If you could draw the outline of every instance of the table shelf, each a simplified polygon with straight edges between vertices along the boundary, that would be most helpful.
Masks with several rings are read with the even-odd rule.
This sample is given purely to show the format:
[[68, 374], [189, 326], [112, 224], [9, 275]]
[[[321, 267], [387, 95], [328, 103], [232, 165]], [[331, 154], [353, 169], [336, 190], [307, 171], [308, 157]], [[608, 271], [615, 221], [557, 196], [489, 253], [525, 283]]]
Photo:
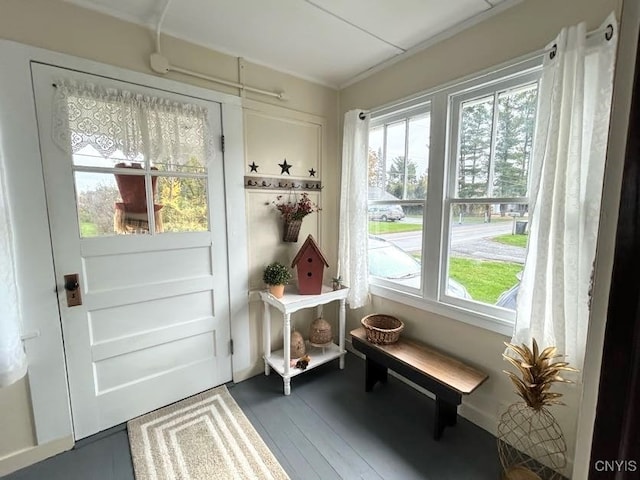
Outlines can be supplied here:
[[[289, 378], [299, 375], [338, 358], [344, 355], [346, 351], [341, 351], [337, 344], [333, 343], [324, 348], [311, 346], [307, 341], [306, 346], [307, 354], [312, 359], [306, 369], [302, 369], [291, 367], [288, 374]], [[265, 361], [280, 375], [284, 377], [284, 349], [279, 350], [271, 353], [270, 357], [265, 357]]]
[[[323, 286], [320, 294], [314, 295], [302, 295], [291, 289], [287, 290], [282, 298], [276, 298], [267, 291], [261, 291], [260, 295], [263, 302], [263, 331], [265, 375], [269, 375], [272, 368], [283, 378], [285, 396], [290, 394], [290, 381], [292, 377], [312, 370], [316, 367], [335, 359], [340, 358], [340, 368], [344, 369], [346, 300], [348, 288], [334, 290], [327, 286]], [[325, 347], [315, 347], [306, 342], [307, 353], [311, 358], [311, 362], [305, 370], [289, 366], [291, 362], [283, 360], [290, 357], [290, 342], [291, 322], [290, 315], [295, 312], [307, 308], [317, 308], [317, 315], [322, 316], [322, 306], [334, 301], [339, 301], [339, 340], [337, 344], [332, 343]], [[283, 340], [284, 348], [271, 353], [271, 306], [282, 312], [283, 321]]]

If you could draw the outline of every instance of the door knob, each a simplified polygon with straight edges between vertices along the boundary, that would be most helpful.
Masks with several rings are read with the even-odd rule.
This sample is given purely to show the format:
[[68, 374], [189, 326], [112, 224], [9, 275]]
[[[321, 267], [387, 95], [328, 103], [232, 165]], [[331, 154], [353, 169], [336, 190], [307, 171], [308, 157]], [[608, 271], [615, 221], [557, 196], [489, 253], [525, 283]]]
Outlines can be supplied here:
[[64, 288], [66, 291], [67, 306], [70, 307], [77, 306], [82, 304], [81, 292], [79, 288], [79, 274], [68, 274], [64, 276]]

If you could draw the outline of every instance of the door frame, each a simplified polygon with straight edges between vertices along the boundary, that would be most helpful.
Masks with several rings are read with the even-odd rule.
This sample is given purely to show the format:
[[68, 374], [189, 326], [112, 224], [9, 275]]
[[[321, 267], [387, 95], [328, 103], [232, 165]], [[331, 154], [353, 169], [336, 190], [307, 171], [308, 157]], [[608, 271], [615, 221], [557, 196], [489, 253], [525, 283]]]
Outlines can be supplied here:
[[[591, 458], [589, 465], [589, 479], [603, 479], [607, 478], [626, 479], [636, 478], [640, 460], [640, 442], [637, 431], [640, 426], [640, 414], [637, 407], [640, 398], [640, 280], [637, 274], [638, 260], [637, 253], [640, 248], [640, 207], [638, 203], [640, 191], [640, 38], [638, 36], [635, 63], [635, 71], [624, 162], [613, 266], [603, 349], [598, 398], [592, 439]], [[605, 463], [618, 459], [615, 475]]]
[[[7, 159], [6, 173], [10, 200], [10, 212], [16, 246], [18, 288], [23, 316], [23, 333], [29, 365], [29, 382], [35, 434], [38, 446], [73, 434], [60, 315], [58, 310], [56, 287], [60, 288], [54, 275], [41, 157], [38, 145], [38, 132], [31, 76], [31, 62], [42, 63], [115, 79], [220, 103], [222, 118], [222, 132], [225, 137], [224, 170], [226, 227], [228, 248], [229, 284], [229, 314], [231, 321], [231, 339], [250, 339], [249, 311], [247, 299], [248, 285], [248, 268], [230, 268], [239, 265], [248, 265], [244, 186], [244, 148], [241, 98], [234, 96], [147, 74], [0, 39], [0, 57], [4, 66], [0, 72], [0, 102], [5, 108], [0, 109], [3, 138], [0, 154]], [[233, 379], [250, 367], [250, 343], [237, 341], [232, 358]]]

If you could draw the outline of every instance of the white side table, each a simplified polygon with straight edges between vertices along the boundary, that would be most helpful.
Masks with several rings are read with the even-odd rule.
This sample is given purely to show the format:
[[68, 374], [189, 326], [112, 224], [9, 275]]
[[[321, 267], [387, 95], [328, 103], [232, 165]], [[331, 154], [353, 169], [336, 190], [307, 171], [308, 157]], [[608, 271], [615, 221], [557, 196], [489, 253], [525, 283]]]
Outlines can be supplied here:
[[[264, 305], [263, 322], [263, 331], [265, 375], [269, 375], [272, 368], [282, 376], [284, 385], [284, 395], [290, 395], [290, 382], [291, 378], [337, 358], [340, 358], [340, 368], [344, 369], [345, 341], [346, 298], [349, 290], [345, 287], [335, 291], [327, 286], [323, 286], [322, 293], [315, 295], [301, 295], [296, 292], [286, 291], [284, 296], [278, 300], [267, 291], [261, 291], [260, 295]], [[313, 347], [307, 342], [307, 352], [311, 358], [311, 361], [305, 370], [290, 366], [290, 354], [291, 314], [301, 309], [317, 307], [317, 315], [322, 317], [322, 306], [333, 301], [340, 301], [339, 316], [339, 344], [332, 343], [323, 347]], [[283, 338], [284, 348], [275, 352], [271, 352], [271, 319], [270, 306], [276, 307], [283, 315]]]

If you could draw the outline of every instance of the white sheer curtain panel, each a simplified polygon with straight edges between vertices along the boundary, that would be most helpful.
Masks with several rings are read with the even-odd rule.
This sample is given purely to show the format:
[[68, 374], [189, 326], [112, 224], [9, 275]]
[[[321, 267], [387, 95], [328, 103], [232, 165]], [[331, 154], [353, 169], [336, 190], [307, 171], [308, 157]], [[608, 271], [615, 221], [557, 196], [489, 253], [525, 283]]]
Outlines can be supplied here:
[[361, 110], [352, 110], [345, 114], [344, 125], [339, 227], [339, 254], [338, 273], [344, 282], [350, 289], [347, 300], [351, 309], [362, 307], [367, 303], [369, 298], [367, 241], [368, 235], [368, 215], [367, 210], [368, 194], [367, 179], [368, 157], [368, 141], [369, 119], [368, 115], [360, 119]]
[[2, 287], [0, 291], [0, 388], [10, 385], [24, 376], [27, 372], [27, 361], [21, 338], [21, 324], [20, 307], [16, 284], [16, 274], [12, 231], [9, 210], [9, 201], [6, 186], [4, 159], [0, 150], [0, 283]]
[[563, 29], [551, 45], [545, 58], [539, 91], [538, 116], [534, 149], [531, 165], [530, 204], [529, 210], [531, 222], [526, 262], [518, 294], [515, 329], [512, 342], [530, 344], [534, 337], [542, 347], [555, 345], [574, 367], [582, 370], [589, 318], [590, 289], [598, 229], [611, 104], [614, 66], [618, 26], [612, 13], [595, 35], [587, 39], [585, 24]]
[[206, 108], [196, 105], [176, 102], [161, 98], [110, 88], [106, 89], [89, 83], [85, 84], [68, 80], [60, 80], [56, 82], [55, 104], [53, 122], [53, 139], [63, 150], [75, 153], [90, 144], [105, 159], [120, 151], [129, 160], [140, 160], [140, 156], [149, 156], [152, 161], [162, 161], [175, 166], [186, 164], [190, 157], [209, 159], [212, 152]]

